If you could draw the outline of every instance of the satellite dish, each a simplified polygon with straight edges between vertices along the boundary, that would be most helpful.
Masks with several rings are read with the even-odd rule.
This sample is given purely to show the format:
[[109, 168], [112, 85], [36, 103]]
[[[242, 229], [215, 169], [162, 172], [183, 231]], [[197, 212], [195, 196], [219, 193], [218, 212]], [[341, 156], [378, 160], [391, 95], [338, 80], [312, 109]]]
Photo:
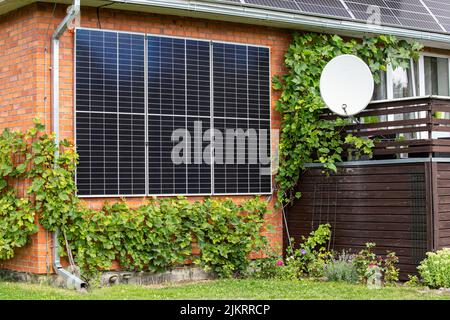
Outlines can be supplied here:
[[352, 116], [364, 110], [370, 102], [373, 96], [374, 84], [373, 76], [369, 68], [365, 62], [356, 56], [352, 55], [341, 55], [331, 60], [325, 67], [322, 73], [320, 81], [320, 88], [322, 99], [330, 110], [341, 116]]

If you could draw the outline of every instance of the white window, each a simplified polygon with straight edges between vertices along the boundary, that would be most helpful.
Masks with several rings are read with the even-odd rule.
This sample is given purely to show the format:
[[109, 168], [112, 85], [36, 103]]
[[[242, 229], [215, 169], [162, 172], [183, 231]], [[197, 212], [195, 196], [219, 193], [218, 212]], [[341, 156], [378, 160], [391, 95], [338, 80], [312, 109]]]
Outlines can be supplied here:
[[445, 56], [426, 53], [421, 56], [417, 62], [411, 61], [410, 68], [406, 69], [398, 68], [394, 70], [389, 66], [387, 72], [380, 72], [381, 83], [375, 86], [373, 101], [384, 100], [390, 100], [409, 97], [434, 95], [441, 96], [450, 96], [450, 56]]

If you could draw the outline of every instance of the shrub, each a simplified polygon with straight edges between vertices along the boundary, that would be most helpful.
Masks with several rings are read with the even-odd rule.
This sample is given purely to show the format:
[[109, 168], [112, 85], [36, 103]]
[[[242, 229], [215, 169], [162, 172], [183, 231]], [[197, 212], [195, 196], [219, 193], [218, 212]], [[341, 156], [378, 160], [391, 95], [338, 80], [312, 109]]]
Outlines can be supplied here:
[[329, 262], [325, 266], [324, 273], [327, 280], [332, 281], [343, 281], [351, 283], [355, 283], [358, 282], [358, 273], [356, 267], [353, 262], [354, 256], [343, 251], [338, 257]]
[[441, 287], [450, 288], [450, 248], [445, 248], [435, 252], [428, 252], [426, 257], [420, 264], [418, 268], [420, 274], [425, 284], [431, 288], [439, 288]]
[[405, 282], [406, 287], [407, 286], [414, 287], [422, 287], [422, 284], [418, 277], [415, 275], [408, 275], [408, 281]]
[[302, 236], [303, 241], [296, 250], [292, 246], [287, 249], [286, 267], [290, 267], [290, 273], [297, 273], [297, 279], [301, 276], [323, 277], [325, 264], [330, 260], [332, 256], [331, 252], [327, 250], [326, 245], [330, 238], [331, 234], [330, 225], [328, 224], [319, 225], [319, 226], [316, 230], [312, 231], [307, 238]]
[[387, 251], [386, 257], [384, 260], [381, 256], [377, 256], [373, 251], [373, 247], [374, 249], [377, 244], [368, 242], [370, 243], [366, 243], [366, 248], [360, 251], [354, 258], [354, 262], [359, 278], [362, 283], [366, 283], [369, 275], [370, 275], [369, 266], [378, 266], [383, 273], [383, 279], [386, 284], [392, 285], [398, 281], [399, 270], [396, 265], [398, 264], [398, 258], [394, 252]]

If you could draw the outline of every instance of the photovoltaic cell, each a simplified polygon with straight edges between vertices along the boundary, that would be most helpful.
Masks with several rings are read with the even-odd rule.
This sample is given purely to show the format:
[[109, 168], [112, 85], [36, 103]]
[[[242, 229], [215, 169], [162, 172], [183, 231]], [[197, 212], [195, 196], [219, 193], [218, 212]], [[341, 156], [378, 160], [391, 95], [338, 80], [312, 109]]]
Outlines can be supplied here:
[[435, 16], [440, 23], [446, 30], [448, 32], [450, 32], [450, 2], [447, 0], [424, 0], [425, 5], [426, 5]]
[[80, 159], [77, 171], [77, 178], [78, 194], [83, 195], [124, 195], [145, 194], [145, 145], [143, 137], [144, 127], [144, 36], [92, 30], [80, 29], [76, 35], [76, 144]]

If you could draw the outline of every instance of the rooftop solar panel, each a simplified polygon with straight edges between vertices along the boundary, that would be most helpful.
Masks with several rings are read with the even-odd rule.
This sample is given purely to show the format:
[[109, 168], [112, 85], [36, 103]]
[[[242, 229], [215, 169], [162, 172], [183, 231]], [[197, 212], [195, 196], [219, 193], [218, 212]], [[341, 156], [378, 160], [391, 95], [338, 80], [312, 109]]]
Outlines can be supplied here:
[[351, 18], [349, 13], [340, 0], [296, 0], [296, 1], [303, 12], [338, 17]]
[[[450, 32], [450, 0], [338, 0], [225, 0], [236, 4], [258, 6], [281, 10], [297, 11], [305, 14], [330, 16], [338, 18], [353, 19], [383, 25], [391, 25], [414, 29], [425, 30], [425, 31]], [[425, 7], [424, 4], [430, 8]]]
[[384, 0], [387, 6], [399, 20], [402, 26], [420, 29], [436, 31], [443, 31], [439, 25], [426, 9], [423, 5], [420, 0], [402, 0], [400, 1]]
[[450, 32], [450, 1], [448, 0], [423, 0], [424, 4], [426, 5], [442, 26], [447, 32]]
[[299, 6], [295, 0], [246, 0], [245, 3], [247, 4], [258, 5], [275, 8], [283, 9], [287, 9], [295, 11], [301, 11], [301, 10]]

